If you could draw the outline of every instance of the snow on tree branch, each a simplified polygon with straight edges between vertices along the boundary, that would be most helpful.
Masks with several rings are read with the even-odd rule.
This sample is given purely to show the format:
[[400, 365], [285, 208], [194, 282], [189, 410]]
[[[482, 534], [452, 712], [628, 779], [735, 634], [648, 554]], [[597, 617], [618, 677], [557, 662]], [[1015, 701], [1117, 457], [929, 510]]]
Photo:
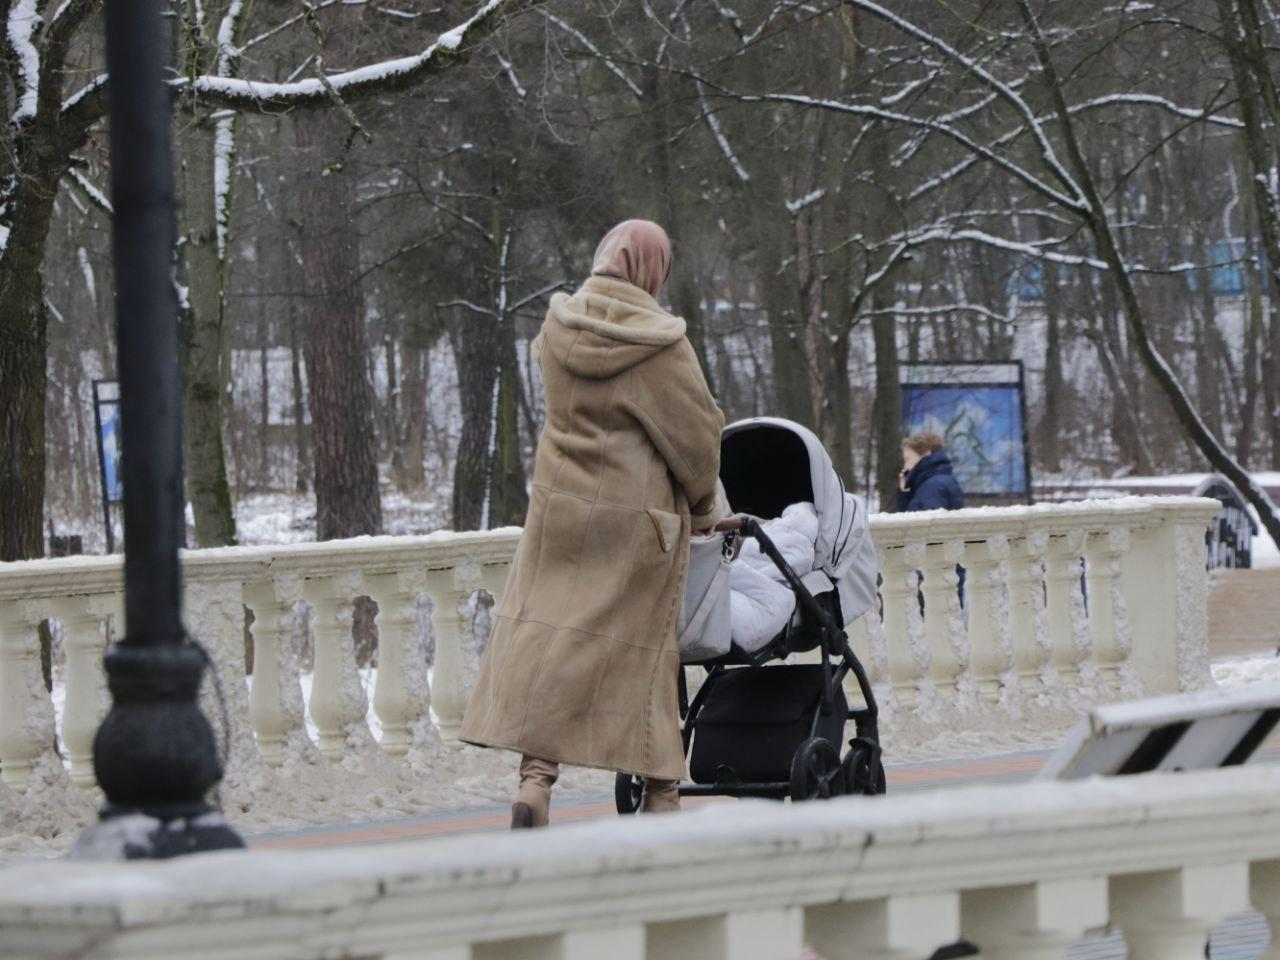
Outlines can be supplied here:
[[1152, 94], [1132, 93], [1119, 93], [1099, 97], [1072, 105], [1068, 110], [1073, 114], [1118, 103], [1156, 106], [1180, 117], [1195, 120], [1202, 120], [1209, 123], [1232, 128], [1244, 128], [1244, 123], [1239, 120], [1199, 109], [1184, 107], [1164, 97]]
[[502, 20], [535, 5], [539, 0], [486, 0], [479, 10], [464, 22], [442, 34], [427, 49], [416, 55], [376, 63], [321, 78], [309, 78], [287, 83], [270, 83], [229, 77], [211, 76], [174, 80], [173, 85], [181, 102], [188, 105], [196, 103], [253, 112], [277, 109], [322, 108], [332, 104], [331, 90], [347, 101], [403, 90], [419, 84], [467, 57], [474, 45], [493, 32]]
[[40, 70], [40, 58], [36, 43], [39, 30], [43, 24], [36, 0], [17, 0], [10, 9], [6, 26], [6, 38], [16, 58], [18, 86], [17, 105], [11, 120], [16, 123], [36, 116]]
[[1058, 179], [1074, 196], [1068, 205], [1083, 209], [1088, 207], [1082, 190], [1058, 158], [1034, 111], [1024, 98], [1009, 85], [1001, 81], [980, 64], [945, 41], [870, 0], [845, 0], [850, 4], [881, 19], [932, 48], [957, 64], [989, 87], [1023, 116], [1037, 143], [1044, 162]]
[[733, 168], [739, 180], [744, 184], [750, 182], [750, 175], [737, 157], [728, 141], [714, 112], [710, 107], [706, 97], [704, 84], [698, 79], [695, 83], [698, 93], [702, 116], [725, 157]]
[[1083, 201], [1063, 193], [1008, 158], [950, 125], [929, 117], [919, 117], [888, 110], [874, 105], [849, 103], [841, 101], [788, 94], [736, 94], [727, 92], [723, 94], [745, 102], [774, 102], [869, 117], [934, 131], [945, 136], [979, 157], [1007, 172], [1039, 194], [1069, 209], [1084, 210]]
[[601, 60], [611, 72], [615, 74], [631, 91], [638, 98], [643, 98], [643, 92], [616, 63], [601, 52], [584, 34], [554, 15], [544, 10], [542, 12], [545, 19], [573, 37], [587, 50], [595, 57]]
[[827, 192], [825, 188], [819, 188], [804, 196], [786, 202], [785, 205], [789, 213], [794, 215], [824, 198]]
[[72, 186], [94, 206], [109, 216], [114, 214], [113, 208], [109, 198], [78, 169], [73, 168], [68, 171], [68, 179]]
[[499, 53], [496, 57], [500, 66], [504, 72], [518, 97], [524, 100], [527, 96], [527, 91], [520, 82], [512, 63]]
[[231, 75], [240, 54], [234, 43], [236, 29], [244, 13], [245, 5], [244, 0], [232, 0], [221, 22], [217, 36], [218, 53], [217, 64], [218, 76], [227, 77]]

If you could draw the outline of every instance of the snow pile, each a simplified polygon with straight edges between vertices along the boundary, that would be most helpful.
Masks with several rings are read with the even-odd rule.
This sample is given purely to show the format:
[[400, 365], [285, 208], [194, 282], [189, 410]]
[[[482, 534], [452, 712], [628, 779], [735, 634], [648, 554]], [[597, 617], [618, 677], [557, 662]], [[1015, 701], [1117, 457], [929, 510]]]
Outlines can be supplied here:
[[1220, 686], [1232, 688], [1242, 687], [1257, 683], [1280, 682], [1280, 649], [1274, 654], [1229, 658], [1214, 663], [1211, 668], [1213, 678]]
[[0, 862], [8, 860], [59, 856], [67, 851], [84, 825], [92, 822], [102, 801], [102, 794], [96, 790], [82, 790], [71, 783], [62, 765], [54, 754], [46, 752], [32, 772], [26, 793], [20, 795], [0, 783]]

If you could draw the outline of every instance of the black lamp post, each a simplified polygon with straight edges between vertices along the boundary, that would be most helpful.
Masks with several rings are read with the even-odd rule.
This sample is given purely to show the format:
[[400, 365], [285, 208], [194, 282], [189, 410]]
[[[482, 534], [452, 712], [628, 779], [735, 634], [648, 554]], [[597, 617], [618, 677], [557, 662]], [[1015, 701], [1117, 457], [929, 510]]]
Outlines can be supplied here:
[[173, 268], [176, 227], [171, 142], [171, 95], [164, 75], [169, 42], [159, 0], [108, 0], [105, 7], [110, 98], [110, 135], [119, 377], [122, 419], [125, 544], [125, 636], [108, 650], [105, 663], [113, 704], [96, 735], [93, 751], [96, 774], [107, 798], [99, 823], [87, 829], [78, 846], [80, 855], [122, 858], [157, 858], [244, 845], [204, 799], [222, 775], [211, 728], [196, 701], [205, 662], [202, 650], [187, 641], [180, 614], [181, 578], [178, 554], [184, 519], [177, 305]]

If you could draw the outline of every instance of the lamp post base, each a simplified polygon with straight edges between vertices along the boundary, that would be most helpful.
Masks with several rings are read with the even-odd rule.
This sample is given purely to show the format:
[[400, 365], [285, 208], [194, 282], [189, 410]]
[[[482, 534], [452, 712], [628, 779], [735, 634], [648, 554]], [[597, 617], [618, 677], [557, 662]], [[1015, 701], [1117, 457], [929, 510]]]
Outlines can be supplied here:
[[203, 650], [188, 642], [139, 644], [120, 642], [109, 647], [104, 662], [114, 703], [94, 737], [94, 771], [107, 799], [98, 823], [84, 830], [71, 855], [87, 859], [157, 859], [210, 850], [243, 848], [243, 842], [205, 799], [223, 775], [213, 733], [196, 700], [206, 660]]
[[86, 828], [81, 834], [69, 855], [71, 859], [102, 860], [163, 859], [195, 853], [245, 848], [244, 842], [233, 830], [222, 815], [211, 810], [198, 815], [164, 819], [135, 811], [114, 811], [109, 806], [102, 811], [101, 821]]

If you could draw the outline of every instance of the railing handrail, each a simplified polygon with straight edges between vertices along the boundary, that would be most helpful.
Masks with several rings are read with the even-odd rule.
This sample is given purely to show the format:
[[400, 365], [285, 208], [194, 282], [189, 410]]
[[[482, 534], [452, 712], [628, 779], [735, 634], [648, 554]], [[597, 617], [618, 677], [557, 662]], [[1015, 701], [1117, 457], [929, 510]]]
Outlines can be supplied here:
[[[189, 582], [248, 581], [284, 576], [320, 577], [358, 569], [368, 575], [397, 572], [408, 566], [438, 571], [468, 562], [483, 566], [510, 562], [521, 531], [518, 526], [478, 532], [440, 531], [424, 535], [383, 536], [279, 545], [226, 547], [183, 551], [184, 578]], [[1217, 500], [1194, 497], [1128, 497], [1026, 506], [969, 508], [963, 510], [871, 515], [872, 538], [882, 547], [972, 538], [972, 534], [1015, 536], [1031, 528], [1051, 533], [1072, 529], [1098, 533], [1109, 529], [1117, 518], [1135, 530], [1173, 520], [1186, 523], [1206, 523], [1221, 508]], [[0, 600], [44, 599], [112, 592], [121, 588], [122, 562], [121, 556], [73, 556], [0, 565]]]

